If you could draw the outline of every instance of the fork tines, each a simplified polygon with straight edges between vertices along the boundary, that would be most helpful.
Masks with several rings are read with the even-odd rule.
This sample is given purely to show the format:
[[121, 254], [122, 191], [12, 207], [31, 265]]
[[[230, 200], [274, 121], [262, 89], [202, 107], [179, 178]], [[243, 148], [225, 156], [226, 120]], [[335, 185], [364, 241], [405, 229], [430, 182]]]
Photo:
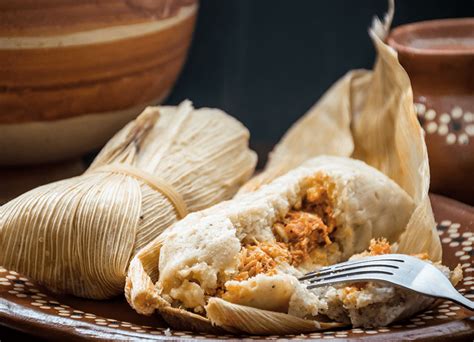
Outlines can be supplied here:
[[405, 262], [404, 258], [392, 255], [373, 256], [361, 259], [341, 263], [331, 266], [323, 268], [313, 272], [309, 272], [299, 279], [301, 281], [306, 281], [313, 285], [308, 286], [309, 289], [331, 283], [349, 281], [360, 281], [368, 279], [373, 280], [386, 280], [388, 276], [392, 276], [394, 271], [399, 269], [401, 263]]

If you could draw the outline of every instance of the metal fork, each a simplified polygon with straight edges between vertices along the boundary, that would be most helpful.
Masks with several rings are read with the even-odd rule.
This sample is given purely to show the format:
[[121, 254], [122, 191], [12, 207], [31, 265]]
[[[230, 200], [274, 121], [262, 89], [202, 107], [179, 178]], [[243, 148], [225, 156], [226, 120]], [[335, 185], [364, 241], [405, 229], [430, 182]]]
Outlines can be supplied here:
[[362, 259], [340, 263], [308, 273], [298, 280], [308, 283], [308, 289], [339, 283], [367, 281], [379, 281], [389, 283], [427, 296], [441, 298], [453, 301], [471, 310], [474, 310], [474, 302], [467, 299], [456, 290], [448, 279], [441, 271], [431, 264], [423, 261], [418, 258], [401, 254], [387, 254], [383, 255], [366, 257]]

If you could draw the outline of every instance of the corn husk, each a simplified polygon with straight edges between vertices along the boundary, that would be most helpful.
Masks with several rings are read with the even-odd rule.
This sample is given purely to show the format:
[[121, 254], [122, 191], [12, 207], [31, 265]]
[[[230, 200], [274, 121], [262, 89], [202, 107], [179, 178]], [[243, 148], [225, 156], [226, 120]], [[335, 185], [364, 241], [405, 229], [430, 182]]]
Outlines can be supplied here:
[[[82, 297], [101, 299], [112, 297], [123, 292], [126, 273], [131, 259], [140, 249], [188, 212], [199, 210], [231, 197], [252, 174], [256, 163], [256, 154], [248, 148], [249, 132], [236, 120], [221, 111], [214, 109], [194, 109], [189, 101], [185, 101], [178, 107], [149, 107], [134, 121], [130, 123], [114, 136], [96, 158], [84, 175], [39, 187], [9, 202], [0, 208], [0, 265], [25, 274], [55, 292], [72, 294]], [[135, 169], [133, 174], [115, 171], [117, 166]]]
[[433, 261], [441, 260], [442, 249], [428, 195], [430, 179], [428, 157], [422, 129], [417, 119], [413, 104], [413, 97], [409, 77], [399, 62], [395, 51], [383, 41], [387, 35], [393, 16], [393, 1], [390, 1], [389, 11], [383, 22], [375, 18], [369, 33], [377, 52], [377, 59], [373, 71], [351, 71], [341, 79], [300, 119], [292, 126], [270, 154], [269, 161], [264, 171], [244, 185], [240, 192], [253, 191], [299, 165], [306, 160], [322, 154], [346, 156], [362, 160], [383, 172], [401, 186], [413, 199], [416, 205], [405, 231], [398, 242], [398, 252], [408, 254], [427, 253]]

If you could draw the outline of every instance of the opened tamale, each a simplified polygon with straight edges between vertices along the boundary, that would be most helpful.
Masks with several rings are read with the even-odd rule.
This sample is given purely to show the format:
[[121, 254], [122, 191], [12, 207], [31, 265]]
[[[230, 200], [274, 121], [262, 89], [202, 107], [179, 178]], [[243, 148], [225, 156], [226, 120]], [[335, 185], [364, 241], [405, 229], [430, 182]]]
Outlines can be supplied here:
[[130, 123], [114, 136], [102, 150], [89, 168], [83, 175], [42, 186], [28, 192], [0, 207], [0, 265], [27, 275], [39, 283], [56, 292], [73, 294], [78, 296], [99, 299], [110, 297], [122, 293], [129, 262], [136, 252], [157, 236], [165, 229], [188, 213], [205, 208], [233, 196], [240, 186], [252, 175], [256, 162], [256, 154], [248, 148], [249, 133], [246, 128], [236, 120], [219, 110], [206, 108], [195, 110], [188, 100], [176, 107], [148, 107], [137, 119]]
[[296, 279], [305, 272], [350, 258], [387, 253], [411, 254], [433, 263], [455, 284], [462, 277], [460, 268], [451, 271], [438, 263], [441, 259], [441, 247], [428, 197], [429, 179], [428, 159], [422, 130], [415, 115], [409, 78], [399, 63], [395, 52], [383, 42], [393, 17], [393, 1], [384, 22], [375, 19], [370, 34], [378, 54], [374, 71], [352, 70], [333, 86], [314, 107], [291, 128], [275, 148], [264, 171], [245, 184], [234, 199], [193, 214], [173, 226], [137, 253], [130, 265], [125, 290], [126, 297], [132, 307], [141, 314], [151, 314], [156, 310], [174, 327], [209, 331], [217, 327], [229, 331], [256, 334], [294, 334], [324, 329], [340, 324], [369, 327], [385, 325], [408, 316], [432, 304], [433, 299], [375, 283], [357, 284], [342, 288], [328, 287], [311, 293]]

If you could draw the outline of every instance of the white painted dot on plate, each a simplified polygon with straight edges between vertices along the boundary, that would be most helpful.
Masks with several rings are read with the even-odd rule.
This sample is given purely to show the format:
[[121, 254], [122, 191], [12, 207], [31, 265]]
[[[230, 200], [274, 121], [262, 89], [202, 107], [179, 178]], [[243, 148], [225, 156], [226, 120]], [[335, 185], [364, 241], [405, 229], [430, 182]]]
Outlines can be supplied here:
[[386, 332], [390, 332], [390, 329], [388, 328], [379, 328], [378, 331], [382, 333]]
[[323, 339], [333, 339], [336, 337], [328, 335], [327, 336], [323, 336]]
[[474, 120], [474, 114], [470, 112], [466, 112], [465, 114], [464, 112], [464, 116], [463, 118], [465, 122], [473, 122]]
[[0, 266], [0, 272], [6, 272], [7, 270], [3, 267]]
[[473, 285], [474, 283], [474, 281], [464, 281], [464, 283], [462, 284], [467, 285]]
[[37, 301], [36, 299], [36, 302], [45, 304], [48, 302], [45, 300], [38, 299]]
[[448, 126], [444, 124], [440, 124], [442, 125], [439, 125], [438, 130], [438, 134], [440, 135], [444, 135], [448, 134], [449, 130]]
[[48, 296], [47, 295], [42, 293], [37, 293], [37, 295], [44, 298]]
[[26, 281], [25, 282], [29, 280], [30, 279], [23, 277], [18, 278], [22, 281]]
[[8, 279], [3, 277], [0, 277], [0, 281], [4, 282], [8, 281]]
[[466, 132], [468, 136], [474, 136], [474, 124], [470, 124], [465, 127], [465, 132]]
[[465, 254], [465, 251], [461, 251], [463, 250], [455, 252], [455, 256], [457, 257], [461, 256]]
[[472, 276], [467, 276], [469, 277], [464, 277], [464, 280], [474, 280], [474, 277]]
[[111, 323], [107, 325], [110, 327], [115, 328], [121, 327], [120, 326], [120, 324], [115, 323]]
[[470, 123], [468, 122], [473, 122], [474, 120], [474, 114], [471, 112], [465, 112], [463, 118], [465, 122]]
[[470, 259], [470, 256], [468, 255], [464, 255], [460, 257], [460, 260], [466, 260]]
[[443, 243], [447, 243], [451, 242], [452, 239], [448, 237], [444, 238], [441, 240]]
[[429, 122], [426, 126], [426, 129], [427, 133], [433, 133], [437, 131], [438, 127], [437, 123], [433, 121]]
[[[140, 329], [138, 330], [134, 330], [137, 332], [141, 333], [145, 333], [146, 331], [147, 330]], [[188, 335], [183, 335], [180, 337], [185, 337], [186, 339], [186, 337], [190, 338], [192, 336]], [[109, 324], [109, 326], [110, 328], [111, 324]]]
[[[349, 336], [346, 334], [341, 334], [337, 333], [336, 332], [335, 337], [340, 338], [345, 338]], [[311, 337], [313, 337], [312, 335]]]
[[74, 313], [78, 313], [82, 314], [85, 312], [78, 310], [73, 310]]
[[470, 237], [474, 235], [472, 232], [464, 232], [462, 235], [467, 238], [468, 237]]
[[459, 242], [452, 242], [448, 245], [451, 247], [456, 247], [460, 245]]
[[474, 241], [474, 236], [472, 236], [468, 238], [468, 241]]
[[448, 316], [454, 316], [458, 314], [454, 312], [453, 312], [449, 312], [445, 314]]
[[455, 311], [462, 309], [458, 306], [451, 306], [450, 309], [454, 311]]
[[57, 314], [60, 316], [64, 316], [67, 317], [71, 315], [69, 313], [61, 312]]
[[16, 294], [16, 297], [21, 298], [25, 298], [28, 296], [25, 294], [19, 293], [21, 294]]
[[8, 293], [13, 294], [18, 294], [19, 292], [15, 290], [9, 290]]
[[37, 295], [31, 295], [31, 298], [34, 299], [40, 299], [43, 298]]
[[9, 282], [0, 282], [0, 285], [9, 286], [12, 284]]
[[451, 113], [452, 117], [456, 119], [461, 118], [461, 117], [463, 114], [462, 108], [458, 107], [460, 106], [455, 106], [451, 111]]
[[39, 307], [42, 309], [51, 309], [51, 307], [46, 305], [43, 305]]
[[436, 317], [436, 318], [441, 319], [446, 319], [449, 317], [445, 315], [439, 315], [437, 316]]
[[40, 295], [39, 292], [41, 291], [37, 290], [39, 289], [33, 288], [28, 290], [31, 292], [36, 293], [39, 295]]
[[97, 322], [94, 324], [101, 325], [106, 325], [109, 323], [105, 322]]
[[[148, 333], [151, 333], [149, 334], [156, 335], [162, 335], [162, 332], [160, 331], [152, 331]], [[202, 338], [207, 338], [204, 336], [199, 336]]]
[[106, 322], [106, 320], [101, 318], [98, 318], [94, 321], [101, 322]]
[[457, 238], [461, 235], [458, 233], [453, 233], [449, 235], [451, 236], [449, 237], [453, 238]]
[[447, 220], [442, 222], [449, 222], [448, 225], [450, 225], [450, 228], [455, 229], [459, 229], [461, 225], [458, 223], [451, 223], [451, 221]]
[[[137, 326], [131, 326], [130, 328], [134, 330], [141, 329], [141, 327]], [[178, 335], [183, 334], [181, 332], [177, 332], [174, 334]]]
[[430, 109], [426, 111], [424, 115], [425, 119], [430, 120], [431, 120], [435, 119], [436, 115], [436, 112], [432, 109]]
[[414, 324], [409, 324], [405, 326], [408, 328], [414, 328], [418, 327]]
[[468, 252], [469, 252], [474, 248], [471, 246], [465, 246], [467, 247], [463, 247], [463, 251]]
[[450, 133], [446, 136], [446, 140], [447, 144], [451, 145], [455, 143], [456, 141], [456, 135], [454, 133]]
[[428, 315], [423, 316], [423, 319], [426, 320], [430, 320], [434, 318], [435, 317]]
[[426, 110], [426, 106], [424, 104], [420, 103], [415, 103], [415, 110], [417, 113], [418, 114], [424, 114]]
[[12, 275], [18, 276], [19, 274], [17, 272], [13, 271], [9, 271], [9, 273]]
[[365, 332], [364, 331], [360, 329], [352, 329], [352, 333], [356, 333], [357, 334]]
[[463, 241], [462, 244], [464, 246], [471, 246], [473, 243], [473, 241], [472, 241], [466, 240], [468, 241]]
[[12, 275], [6, 275], [5, 278], [12, 280], [16, 279], [16, 277]]
[[467, 134], [463, 133], [458, 136], [458, 144], [465, 145], [469, 143], [469, 138]]
[[84, 317], [80, 315], [75, 314], [77, 315], [72, 314], [74, 315], [71, 315], [71, 318], [81, 319]]
[[12, 286], [19, 288], [24, 288], [25, 287], [24, 284], [18, 283], [16, 283]]
[[36, 306], [42, 306], [43, 304], [42, 303], [32, 302], [31, 305]]
[[438, 309], [438, 311], [443, 313], [451, 311], [448, 309]]
[[422, 321], [421, 321], [419, 322], [415, 322], [414, 324], [418, 326], [424, 325], [427, 323]]
[[451, 118], [449, 114], [445, 113], [443, 113], [442, 115], [441, 113], [439, 120], [441, 123], [448, 124], [451, 120]]

